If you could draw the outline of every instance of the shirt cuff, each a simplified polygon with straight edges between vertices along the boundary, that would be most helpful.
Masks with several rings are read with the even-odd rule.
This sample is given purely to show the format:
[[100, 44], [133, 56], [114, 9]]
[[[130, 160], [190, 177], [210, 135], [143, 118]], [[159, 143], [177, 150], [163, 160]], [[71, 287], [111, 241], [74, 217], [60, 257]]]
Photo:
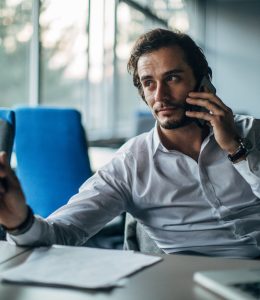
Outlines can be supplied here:
[[29, 230], [28, 230], [24, 233], [16, 235], [12, 235], [11, 233], [7, 233], [7, 241], [8, 241], [11, 243], [15, 242], [14, 243], [19, 246], [33, 246], [37, 244], [38, 241], [39, 243], [39, 238], [41, 235], [43, 223], [43, 219], [41, 217], [37, 216], [33, 217], [35, 218], [33, 223]]

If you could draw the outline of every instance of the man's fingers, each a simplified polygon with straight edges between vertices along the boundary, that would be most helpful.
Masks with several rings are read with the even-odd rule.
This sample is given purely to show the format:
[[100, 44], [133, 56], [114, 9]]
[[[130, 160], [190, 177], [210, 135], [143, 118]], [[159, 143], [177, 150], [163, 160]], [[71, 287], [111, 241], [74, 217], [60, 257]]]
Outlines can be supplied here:
[[10, 168], [9, 165], [6, 152], [2, 151], [0, 153], [0, 194], [3, 195], [7, 190], [7, 177], [9, 173], [8, 170]]
[[0, 194], [3, 195], [7, 190], [7, 183], [5, 178], [1, 179], [0, 180]]
[[194, 100], [201, 99], [208, 100], [216, 104], [222, 108], [222, 109], [226, 110], [230, 109], [222, 102], [222, 100], [214, 94], [207, 92], [191, 92], [187, 95], [191, 98], [196, 99]]
[[0, 163], [4, 164], [4, 165], [8, 164], [7, 155], [5, 151], [0, 151]]
[[5, 177], [6, 175], [6, 153], [2, 151], [0, 153], [0, 178]]
[[0, 153], [0, 171], [4, 170], [9, 167], [10, 167], [10, 164], [9, 164], [6, 152], [2, 151]]
[[186, 100], [189, 104], [194, 105], [196, 105], [207, 109], [212, 114], [217, 115], [221, 115], [223, 114], [223, 110], [222, 107], [218, 106], [218, 104], [214, 103], [213, 103], [207, 99], [206, 100], [202, 99], [198, 99], [188, 98]]
[[3, 181], [10, 181], [12, 184], [16, 182], [16, 177], [13, 172], [9, 163], [6, 152], [1, 151], [0, 154], [0, 180]]
[[200, 111], [202, 112], [192, 111], [186, 111], [185, 114], [189, 117], [193, 118], [202, 119], [206, 121], [209, 121], [209, 123], [212, 119], [213, 115], [209, 114], [211, 113], [204, 112]]
[[202, 119], [206, 121], [210, 121], [211, 119], [210, 114], [205, 112], [190, 111], [186, 111], [185, 114], [189, 117], [193, 118]]

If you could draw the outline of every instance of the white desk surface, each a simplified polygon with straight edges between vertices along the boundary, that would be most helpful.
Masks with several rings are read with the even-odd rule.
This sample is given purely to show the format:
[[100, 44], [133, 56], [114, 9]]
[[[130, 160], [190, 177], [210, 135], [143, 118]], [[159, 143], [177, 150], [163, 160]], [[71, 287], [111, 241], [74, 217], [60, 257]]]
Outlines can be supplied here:
[[114, 156], [117, 149], [105, 147], [89, 147], [89, 150], [88, 150], [91, 166], [92, 170], [95, 171], [106, 164], [111, 161]]
[[17, 247], [8, 243], [4, 241], [0, 241], [0, 264], [1, 264], [13, 257], [14, 257], [26, 251], [28, 250], [25, 248]]
[[[21, 285], [0, 283], [0, 296], [1, 300], [90, 300], [88, 299], [103, 300], [111, 299], [116, 300], [194, 300], [214, 300], [221, 299], [205, 290], [193, 282], [192, 277], [194, 272], [200, 270], [230, 269], [235, 268], [260, 267], [260, 260], [241, 260], [233, 259], [211, 258], [194, 256], [172, 255], [163, 255], [163, 261], [155, 265], [145, 269], [129, 277], [125, 287], [117, 288], [110, 291], [96, 291], [46, 287]], [[22, 263], [31, 252], [27, 251], [0, 265], [0, 271]]]

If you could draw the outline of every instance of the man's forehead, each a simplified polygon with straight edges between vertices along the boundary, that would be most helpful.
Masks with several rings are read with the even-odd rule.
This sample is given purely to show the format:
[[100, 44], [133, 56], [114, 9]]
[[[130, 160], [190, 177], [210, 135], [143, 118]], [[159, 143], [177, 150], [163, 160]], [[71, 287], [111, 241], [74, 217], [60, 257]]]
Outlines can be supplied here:
[[184, 69], [187, 65], [184, 59], [184, 55], [182, 50], [180, 47], [176, 46], [172, 46], [172, 47], [163, 48], [153, 51], [144, 54], [139, 58], [137, 66], [138, 73], [144, 73], [162, 68], [166, 72], [172, 70], [179, 70]]
[[149, 51], [141, 55], [139, 59], [144, 57], [155, 56], [160, 56], [165, 54], [170, 55], [174, 57], [176, 56], [181, 57], [185, 57], [183, 49], [179, 46], [177, 45], [173, 45], [171, 46], [160, 47], [160, 48]]

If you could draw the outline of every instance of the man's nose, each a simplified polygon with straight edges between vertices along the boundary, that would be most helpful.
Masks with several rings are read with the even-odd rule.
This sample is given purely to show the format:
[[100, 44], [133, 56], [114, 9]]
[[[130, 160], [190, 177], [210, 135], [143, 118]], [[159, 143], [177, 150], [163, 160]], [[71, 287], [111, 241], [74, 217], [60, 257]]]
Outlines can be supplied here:
[[167, 95], [168, 97], [169, 91], [167, 85], [163, 83], [158, 83], [156, 88], [154, 96], [154, 100], [159, 102], [164, 100]]

